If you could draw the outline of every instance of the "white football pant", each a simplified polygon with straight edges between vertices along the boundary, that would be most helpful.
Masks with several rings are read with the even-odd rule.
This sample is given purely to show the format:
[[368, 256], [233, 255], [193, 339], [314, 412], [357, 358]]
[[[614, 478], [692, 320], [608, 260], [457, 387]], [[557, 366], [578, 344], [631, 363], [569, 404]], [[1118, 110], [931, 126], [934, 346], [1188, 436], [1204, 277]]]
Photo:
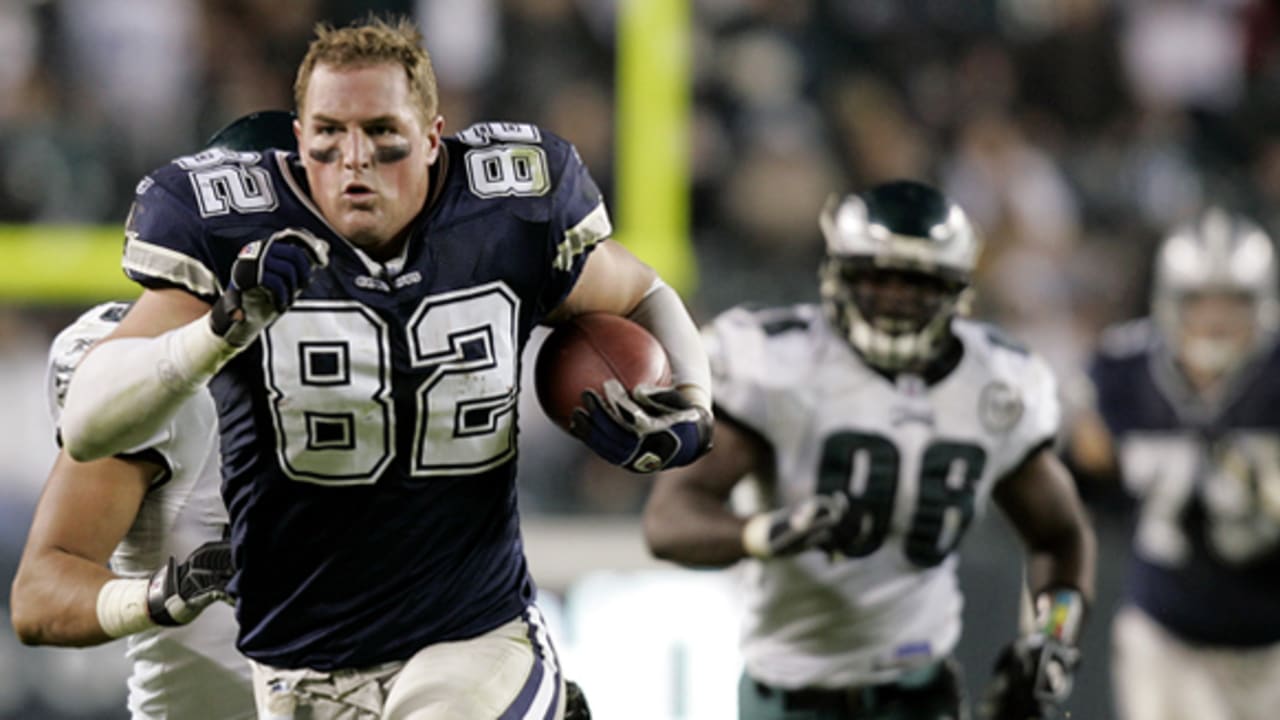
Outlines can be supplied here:
[[1127, 607], [1118, 612], [1113, 623], [1113, 688], [1120, 717], [1124, 720], [1275, 720], [1280, 704], [1280, 643], [1251, 649], [1195, 646], [1179, 639], [1137, 608]]
[[255, 699], [260, 720], [561, 720], [564, 712], [564, 681], [540, 611], [531, 606], [519, 617], [487, 633], [467, 640], [439, 643], [423, 648], [407, 661], [370, 668], [326, 672], [272, 668], [253, 662]]

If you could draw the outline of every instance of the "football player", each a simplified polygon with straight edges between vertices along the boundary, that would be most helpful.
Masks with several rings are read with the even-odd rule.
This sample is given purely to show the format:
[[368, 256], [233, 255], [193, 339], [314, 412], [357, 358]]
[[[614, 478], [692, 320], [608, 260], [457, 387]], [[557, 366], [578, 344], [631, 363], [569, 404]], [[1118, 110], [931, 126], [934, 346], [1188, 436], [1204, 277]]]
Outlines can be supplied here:
[[[213, 717], [233, 719], [256, 717], [248, 663], [234, 648], [236, 625], [230, 605], [220, 603], [231, 575], [230, 548], [222, 536], [228, 519], [221, 500], [215, 408], [208, 392], [200, 392], [188, 399], [157, 433], [137, 447], [113, 457], [80, 463], [61, 451], [47, 481], [11, 591], [12, 622], [20, 640], [31, 645], [89, 646], [126, 636], [130, 662], [128, 704], [132, 718]], [[50, 350], [49, 387], [51, 406], [56, 419], [72, 374], [88, 347], [114, 329], [129, 307], [123, 303], [107, 303], [89, 310], [57, 336]], [[139, 621], [122, 618], [114, 601], [119, 591], [139, 583], [148, 589], [129, 610]]]
[[[540, 615], [522, 547], [515, 496], [516, 412], [520, 355], [533, 326], [596, 310], [627, 316], [649, 329], [669, 352], [673, 385], [593, 395], [574, 430], [596, 453], [630, 470], [647, 471], [690, 463], [710, 444], [710, 373], [697, 330], [676, 293], [615, 241], [600, 193], [571, 145], [538, 127], [515, 123], [482, 123], [445, 138], [429, 56], [411, 22], [371, 19], [339, 30], [321, 25], [299, 68], [295, 85], [297, 152], [210, 151], [178, 159], [142, 180], [127, 225], [123, 268], [146, 289], [116, 331], [87, 355], [69, 390], [62, 428], [69, 454], [83, 461], [129, 447], [208, 383], [219, 410], [224, 495], [230, 517], [240, 650], [251, 659], [260, 714], [322, 718], [559, 718], [564, 714], [565, 684]], [[127, 597], [122, 593], [120, 614], [132, 621]]]
[[1275, 717], [1280, 701], [1280, 618], [1274, 610], [1280, 598], [1280, 391], [1276, 333], [1279, 321], [1276, 250], [1270, 236], [1251, 219], [1212, 207], [1164, 237], [1155, 258], [1150, 317], [1119, 325], [1105, 332], [1091, 367], [1096, 412], [1085, 412], [1076, 427], [1073, 455], [1082, 468], [1103, 476], [1118, 472], [1126, 489], [1139, 500], [1124, 605], [1113, 622], [1113, 684], [1119, 711], [1124, 720], [1258, 720]]
[[[694, 566], [725, 566], [745, 560], [743, 649], [745, 669], [738, 692], [742, 719], [968, 718], [958, 668], [950, 656], [962, 629], [955, 551], [971, 522], [993, 496], [1031, 552], [1030, 581], [1039, 611], [1036, 628], [1012, 644], [1002, 658], [988, 713], [999, 718], [1051, 717], [1068, 692], [1077, 654], [1074, 645], [1093, 585], [1094, 539], [1069, 475], [1051, 449], [1060, 419], [1054, 379], [1044, 361], [988, 325], [961, 318], [980, 243], [962, 209], [925, 183], [898, 180], [831, 202], [820, 217], [827, 249], [820, 273], [822, 304], [761, 310], [731, 309], [704, 330], [716, 389], [716, 444], [705, 459], [659, 476], [644, 513], [645, 538], [655, 556]], [[750, 513], [725, 503], [745, 495], [758, 498]]]

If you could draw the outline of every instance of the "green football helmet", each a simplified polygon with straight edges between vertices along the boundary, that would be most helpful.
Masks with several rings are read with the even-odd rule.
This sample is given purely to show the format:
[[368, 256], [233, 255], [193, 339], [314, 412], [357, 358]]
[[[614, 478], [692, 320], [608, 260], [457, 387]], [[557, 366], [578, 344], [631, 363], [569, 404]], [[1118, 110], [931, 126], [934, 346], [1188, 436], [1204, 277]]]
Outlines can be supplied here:
[[897, 181], [878, 185], [862, 193], [831, 199], [819, 218], [827, 249], [820, 270], [820, 290], [827, 317], [860, 355], [872, 366], [891, 372], [920, 370], [939, 353], [951, 319], [963, 304], [982, 245], [965, 212], [935, 188], [916, 181]]
[[205, 145], [206, 149], [217, 148], [243, 152], [263, 151], [271, 149], [290, 151], [297, 151], [297, 142], [293, 131], [294, 113], [289, 111], [268, 110], [248, 114], [235, 120], [216, 132]]

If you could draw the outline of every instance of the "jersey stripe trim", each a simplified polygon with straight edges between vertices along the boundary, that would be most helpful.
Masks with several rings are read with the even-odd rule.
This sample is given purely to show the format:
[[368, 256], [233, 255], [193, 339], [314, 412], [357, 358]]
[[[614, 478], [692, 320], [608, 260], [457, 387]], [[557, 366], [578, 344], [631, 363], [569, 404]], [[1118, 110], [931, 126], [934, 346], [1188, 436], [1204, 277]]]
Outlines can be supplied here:
[[567, 273], [572, 267], [574, 260], [588, 249], [611, 236], [612, 228], [603, 200], [573, 227], [565, 231], [563, 240], [558, 244], [553, 268]]
[[554, 658], [554, 651], [546, 641], [547, 635], [540, 613], [534, 607], [526, 608], [522, 618], [528, 627], [527, 634], [533, 653], [533, 660], [528, 678], [512, 703], [497, 720], [553, 720], [559, 702], [560, 682], [559, 668]]
[[129, 276], [139, 275], [161, 279], [185, 288], [200, 296], [208, 297], [220, 295], [222, 291], [218, 278], [207, 268], [191, 257], [171, 249], [143, 241], [132, 234], [128, 234], [121, 266]]

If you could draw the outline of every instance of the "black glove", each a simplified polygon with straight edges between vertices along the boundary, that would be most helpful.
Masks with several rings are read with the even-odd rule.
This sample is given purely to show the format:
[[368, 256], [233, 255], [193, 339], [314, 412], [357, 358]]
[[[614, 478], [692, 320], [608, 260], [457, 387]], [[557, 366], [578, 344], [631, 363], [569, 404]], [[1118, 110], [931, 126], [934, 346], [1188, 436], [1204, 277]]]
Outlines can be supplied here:
[[829, 550], [834, 528], [839, 525], [850, 507], [848, 495], [837, 493], [816, 495], [806, 499], [794, 506], [756, 515], [749, 519], [743, 529], [743, 545], [748, 554], [760, 558], [767, 558], [793, 555], [814, 548]]
[[571, 680], [566, 680], [566, 698], [564, 720], [591, 720], [591, 713], [584, 694], [579, 686]]
[[1074, 672], [1079, 662], [1079, 650], [1040, 632], [1019, 639], [1003, 650], [996, 662], [993, 678], [980, 710], [980, 716], [986, 720], [1052, 720], [1064, 717], [1061, 707], [1071, 693]]
[[153, 574], [150, 580], [147, 597], [148, 613], [154, 623], [165, 626], [183, 625], [192, 621], [208, 606], [220, 600], [230, 601], [226, 588], [234, 572], [229, 540], [208, 541], [197, 548], [179, 565], [171, 556], [167, 563]]
[[214, 304], [209, 318], [213, 332], [235, 347], [243, 347], [252, 342], [260, 332], [289, 307], [309, 282], [315, 270], [328, 263], [328, 244], [304, 230], [291, 228], [276, 232], [265, 240], [251, 242], [242, 248], [232, 267], [230, 285]]
[[608, 462], [635, 472], [648, 473], [693, 462], [710, 448], [713, 424], [711, 415], [706, 409], [692, 404], [678, 391], [672, 388], [637, 387], [630, 395], [618, 380], [607, 380], [603, 385], [604, 397], [589, 389], [582, 394], [583, 407], [574, 410], [570, 431]]

